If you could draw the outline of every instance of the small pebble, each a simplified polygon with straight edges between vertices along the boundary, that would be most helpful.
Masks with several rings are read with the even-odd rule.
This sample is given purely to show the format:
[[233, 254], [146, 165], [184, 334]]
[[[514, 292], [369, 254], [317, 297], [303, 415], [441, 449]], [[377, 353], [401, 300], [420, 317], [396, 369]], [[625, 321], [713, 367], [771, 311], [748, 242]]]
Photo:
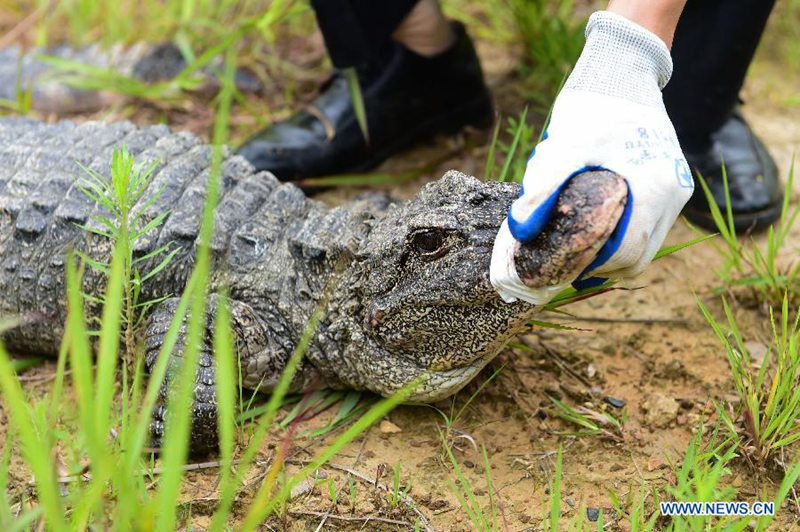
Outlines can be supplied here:
[[677, 417], [679, 409], [679, 404], [674, 398], [658, 393], [653, 393], [642, 406], [646, 409], [645, 423], [654, 428], [663, 428], [668, 426]]
[[587, 515], [587, 519], [591, 522], [597, 522], [599, 518], [599, 508], [589, 507], [588, 507], [586, 511]]
[[468, 460], [464, 460], [463, 464], [465, 465], [463, 466], [470, 468], [474, 468], [475, 466], [475, 465], [472, 461]]
[[605, 396], [607, 397], [603, 397], [603, 401], [611, 406], [615, 408], [621, 409], [626, 405], [626, 401], [609, 396]]
[[301, 482], [294, 486], [291, 491], [289, 499], [293, 500], [311, 493], [315, 486], [316, 485], [313, 479], [307, 478]]
[[393, 434], [398, 433], [403, 431], [400, 427], [388, 420], [382, 420], [379, 426], [380, 432], [384, 434]]

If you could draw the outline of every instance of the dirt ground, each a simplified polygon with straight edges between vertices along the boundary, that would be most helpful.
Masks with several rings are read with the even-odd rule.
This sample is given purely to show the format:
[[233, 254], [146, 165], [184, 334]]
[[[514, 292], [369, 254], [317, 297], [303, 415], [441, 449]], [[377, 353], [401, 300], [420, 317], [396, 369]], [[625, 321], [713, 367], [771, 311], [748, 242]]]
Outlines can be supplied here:
[[[693, 291], [719, 315], [722, 307], [710, 291], [718, 283], [712, 273], [720, 258], [707, 242], [657, 262], [630, 286], [642, 289], [612, 292], [568, 308], [575, 318], [543, 317], [584, 330], [535, 329], [521, 339], [529, 348], [508, 348], [469, 386], [455, 398], [435, 405], [444, 411], [458, 410], [483, 381], [502, 365], [502, 372], [475, 398], [449, 432], [455, 456], [483, 505], [490, 503], [480, 446], [486, 445], [502, 530], [541, 530], [558, 446], [564, 447], [562, 509], [566, 521], [585, 507], [603, 508], [611, 529], [628, 530], [626, 517], [612, 518], [611, 490], [622, 500], [645, 485], [665, 486], [675, 480], [670, 464], [679, 462], [702, 418], [713, 425], [715, 408], [712, 401], [735, 398], [725, 354], [698, 309]], [[326, 486], [305, 485], [290, 502], [284, 521], [289, 530], [344, 529], [360, 530], [409, 529], [419, 522], [441, 531], [473, 529], [449, 485], [457, 479], [444, 453], [440, 432], [446, 430], [442, 416], [430, 407], [405, 405], [351, 444], [320, 473], [344, 486], [347, 469], [355, 476], [358, 496], [352, 508], [344, 487], [334, 508]], [[800, 105], [790, 104], [800, 80], [777, 70], [767, 57], [760, 57], [746, 86], [744, 112], [775, 157], [783, 177], [789, 171], [792, 155], [800, 150]], [[474, 139], [461, 136], [423, 145], [386, 163], [387, 171], [414, 167], [422, 162], [440, 161], [436, 169], [417, 181], [394, 188], [396, 195], [410, 196], [424, 183], [452, 167], [468, 173], [481, 173], [487, 147]], [[597, 436], [572, 437], [555, 434], [575, 429], [554, 417], [548, 394], [574, 406], [582, 405], [628, 418], [617, 441]], [[492, 43], [480, 42], [479, 49], [502, 112], [517, 114], [520, 95], [505, 93], [503, 87], [515, 74], [513, 52], [498, 53]], [[197, 527], [202, 529], [215, 502], [216, 468], [190, 473], [184, 499]], [[736, 305], [735, 310], [747, 341], [765, 345], [770, 337], [765, 309]], [[746, 464], [738, 464], [728, 481], [740, 488], [740, 500], [758, 500], [770, 477], [754, 478]], [[378, 483], [392, 485], [392, 469], [399, 463], [402, 484], [410, 486], [407, 503], [392, 509], [384, 491], [375, 486], [376, 475], [385, 470]], [[339, 434], [335, 432], [320, 439], [299, 439], [292, 450], [289, 470], [300, 465]], [[183, 112], [174, 125], [207, 134], [210, 114]], [[787, 507], [780, 509], [775, 530], [798, 528], [800, 510]], [[55, 372], [51, 363], [26, 373], [31, 392], [44, 391], [45, 384], [35, 382], [35, 376]], [[696, 235], [680, 220], [668, 238], [670, 244], [689, 240]], [[322, 200], [336, 203], [356, 193], [352, 190], [338, 190], [319, 195]], [[335, 413], [335, 409], [302, 424], [301, 429], [324, 425]], [[238, 136], [255, 127], [242, 116], [234, 123]], [[157, 112], [134, 115], [139, 123], [156, 119]], [[605, 396], [625, 403], [621, 410], [606, 403]], [[270, 458], [275, 440], [263, 449], [263, 458]], [[800, 243], [800, 226], [789, 238]], [[792, 244], [786, 261], [798, 252]], [[309, 53], [320, 53], [318, 42]], [[268, 524], [280, 529], [280, 520]]]

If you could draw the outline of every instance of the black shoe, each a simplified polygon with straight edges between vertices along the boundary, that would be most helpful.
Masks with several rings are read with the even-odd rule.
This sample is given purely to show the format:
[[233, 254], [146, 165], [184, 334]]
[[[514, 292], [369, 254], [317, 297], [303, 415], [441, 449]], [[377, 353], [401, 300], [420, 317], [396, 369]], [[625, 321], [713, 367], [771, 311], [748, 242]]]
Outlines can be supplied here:
[[356, 118], [344, 74], [336, 71], [323, 87], [320, 95], [305, 109], [298, 112], [285, 121], [273, 125], [259, 132], [245, 142], [237, 151], [258, 169], [270, 171], [283, 181], [309, 177], [366, 171], [376, 166], [388, 157], [417, 142], [441, 133], [454, 133], [466, 126], [489, 128], [493, 120], [493, 111], [489, 94], [484, 82], [478, 58], [462, 24], [453, 21], [456, 41], [448, 50], [432, 58], [422, 57], [396, 43], [392, 44], [381, 61], [357, 69], [367, 117], [369, 144], [365, 140]]
[[[725, 165], [735, 230], [739, 232], [764, 228], [779, 217], [783, 199], [783, 192], [779, 184], [776, 164], [761, 141], [757, 138], [737, 108], [721, 129], [712, 134], [712, 145], [707, 152], [699, 154], [685, 153], [690, 167], [705, 179], [716, 203], [725, 215], [726, 203], [722, 174], [722, 161]], [[707, 230], [716, 231], [716, 227], [710, 213], [709, 206], [699, 181], [692, 196], [682, 212], [689, 221]]]

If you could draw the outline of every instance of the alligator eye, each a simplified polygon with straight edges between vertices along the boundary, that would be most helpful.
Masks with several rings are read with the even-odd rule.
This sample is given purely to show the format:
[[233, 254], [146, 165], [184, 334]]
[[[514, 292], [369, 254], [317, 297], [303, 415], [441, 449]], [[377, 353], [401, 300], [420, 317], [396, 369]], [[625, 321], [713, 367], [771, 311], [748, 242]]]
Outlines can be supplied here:
[[443, 236], [440, 232], [433, 230], [423, 230], [417, 232], [412, 236], [412, 240], [411, 242], [416, 251], [422, 254], [429, 254], [437, 252], [442, 246], [444, 242]]

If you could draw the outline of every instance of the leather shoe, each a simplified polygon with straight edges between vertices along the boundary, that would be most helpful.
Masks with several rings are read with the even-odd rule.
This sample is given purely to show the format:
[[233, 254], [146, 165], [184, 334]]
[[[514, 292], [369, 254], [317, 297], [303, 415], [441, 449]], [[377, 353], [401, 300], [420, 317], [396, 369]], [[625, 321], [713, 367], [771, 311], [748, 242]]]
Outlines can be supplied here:
[[417, 142], [440, 133], [454, 133], [466, 126], [489, 128], [493, 120], [493, 112], [490, 98], [474, 48], [462, 24], [452, 22], [456, 37], [454, 44], [445, 52], [430, 58], [418, 55], [397, 43], [392, 43], [379, 61], [356, 68], [367, 118], [367, 140], [358, 124], [344, 75], [339, 70], [324, 84], [320, 94], [312, 103], [283, 122], [276, 123], [252, 136], [237, 150], [259, 170], [268, 170], [282, 180], [288, 181], [302, 178], [368, 171], [388, 157]]
[[[776, 164], [761, 141], [755, 135], [737, 108], [724, 125], [712, 135], [712, 145], [706, 152], [697, 154], [685, 153], [687, 160], [694, 171], [705, 179], [715, 201], [725, 216], [726, 200], [722, 175], [722, 165], [724, 161], [728, 183], [730, 200], [735, 230], [739, 232], [758, 230], [767, 226], [780, 216], [783, 198], [783, 192], [779, 184]], [[708, 202], [701, 186], [697, 183], [694, 193], [685, 207], [683, 213], [689, 221], [707, 230], [716, 231], [716, 226], [711, 216]]]

